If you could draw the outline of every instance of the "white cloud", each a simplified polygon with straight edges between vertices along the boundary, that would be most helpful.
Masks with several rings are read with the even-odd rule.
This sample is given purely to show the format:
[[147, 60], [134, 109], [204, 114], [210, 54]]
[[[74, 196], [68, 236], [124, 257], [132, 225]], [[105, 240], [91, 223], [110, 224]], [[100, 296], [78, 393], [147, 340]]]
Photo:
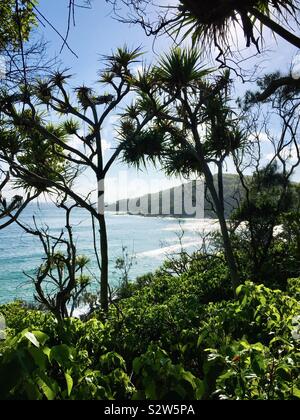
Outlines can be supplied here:
[[[270, 140], [270, 135], [266, 134], [268, 133], [259, 133], [259, 135], [257, 135], [253, 133], [249, 135], [249, 139], [251, 142], [255, 142], [255, 141], [259, 140], [260, 143], [268, 143]], [[274, 137], [275, 137], [275, 133], [271, 136]]]
[[[280, 154], [281, 158], [288, 162], [287, 163], [291, 164], [295, 164], [298, 160], [299, 158], [297, 150], [295, 146], [295, 145], [292, 147], [287, 147], [282, 150]], [[269, 161], [274, 158], [274, 152], [272, 153], [273, 152], [266, 154], [266, 161]]]
[[[75, 135], [73, 135], [69, 137], [68, 145], [73, 148], [77, 150], [84, 151], [84, 145], [82, 141]], [[104, 154], [110, 149], [112, 148], [112, 144], [108, 141], [106, 139], [102, 139], [102, 150]]]
[[107, 139], [102, 139], [102, 149], [103, 153], [104, 153], [112, 148], [112, 147], [111, 143], [106, 140]]
[[151, 176], [145, 177], [145, 174], [129, 172], [125, 170], [118, 172], [117, 176], [111, 177], [107, 177], [105, 184], [106, 192], [106, 201], [111, 203], [126, 198], [136, 198], [150, 193], [154, 193], [181, 185], [184, 181], [181, 179], [173, 177], [169, 179], [164, 177], [161, 177], [159, 173], [156, 179]]
[[300, 77], [300, 54], [298, 53], [294, 58], [292, 64], [291, 73], [293, 78], [298, 80]]
[[112, 116], [108, 117], [104, 126], [102, 129], [102, 136], [106, 139], [112, 139], [114, 138], [116, 133], [115, 131], [117, 126], [120, 119], [120, 116], [118, 115], [110, 115]]
[[139, 72], [141, 74], [143, 74], [143, 69], [144, 71], [145, 67], [143, 64], [140, 64], [136, 66], [132, 69], [132, 72], [134, 76], [138, 76]]
[[69, 137], [68, 145], [73, 148], [76, 149], [77, 149], [81, 148], [83, 143], [82, 142], [75, 134]]

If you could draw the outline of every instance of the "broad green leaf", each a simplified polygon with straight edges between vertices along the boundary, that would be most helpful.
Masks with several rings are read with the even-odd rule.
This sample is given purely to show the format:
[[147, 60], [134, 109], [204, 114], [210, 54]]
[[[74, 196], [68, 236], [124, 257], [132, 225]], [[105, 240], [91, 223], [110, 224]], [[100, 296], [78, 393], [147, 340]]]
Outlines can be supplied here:
[[254, 373], [255, 373], [258, 375], [264, 374], [266, 367], [263, 355], [258, 354], [254, 355], [252, 353], [251, 358], [251, 365], [253, 369]]
[[261, 352], [265, 351], [265, 348], [262, 343], [255, 343], [255, 344], [251, 346], [251, 348], [259, 352]]
[[197, 388], [196, 389], [196, 399], [199, 400], [202, 398], [205, 393], [205, 386], [203, 381], [198, 379], [196, 381]]
[[65, 376], [67, 387], [68, 396], [70, 397], [73, 387], [73, 380], [71, 376], [67, 373], [65, 373]]
[[41, 346], [42, 344], [42, 346], [49, 340], [49, 336], [46, 334], [40, 331], [32, 331], [32, 332], [37, 339]]
[[24, 337], [26, 337], [35, 347], [39, 348], [40, 346], [40, 344], [34, 334], [30, 332], [26, 332], [24, 335]]
[[40, 373], [37, 377], [36, 381], [40, 388], [41, 389], [48, 400], [54, 400], [59, 390], [59, 386], [58, 385], [53, 379], [49, 378], [44, 374]]
[[291, 378], [291, 371], [289, 367], [287, 366], [279, 366], [276, 371], [276, 374], [281, 378], [284, 380], [289, 381]]
[[193, 388], [194, 388], [196, 384], [195, 381], [196, 378], [195, 377], [191, 372], [185, 371], [183, 368], [180, 373], [180, 375], [183, 379], [191, 384]]
[[44, 353], [40, 348], [32, 347], [29, 350], [30, 353], [33, 358], [35, 363], [41, 370], [45, 370], [47, 366], [48, 360], [47, 356]]
[[292, 392], [294, 397], [298, 398], [299, 400], [300, 398], [300, 389], [296, 387], [293, 387]]
[[64, 344], [53, 347], [52, 349], [51, 349], [49, 357], [50, 362], [56, 361], [60, 366], [64, 366], [69, 362], [72, 360], [72, 349], [68, 346]]

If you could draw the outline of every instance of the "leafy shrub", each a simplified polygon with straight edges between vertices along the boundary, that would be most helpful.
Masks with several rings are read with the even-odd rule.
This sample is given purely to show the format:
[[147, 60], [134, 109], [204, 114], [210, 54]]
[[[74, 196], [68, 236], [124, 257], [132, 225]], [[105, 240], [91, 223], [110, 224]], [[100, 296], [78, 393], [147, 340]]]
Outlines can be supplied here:
[[212, 305], [207, 313], [208, 317], [201, 325], [201, 333], [198, 340], [198, 347], [202, 352], [204, 382], [206, 386], [206, 396], [236, 399], [288, 399], [299, 398], [299, 367], [300, 363], [299, 342], [294, 339], [293, 331], [295, 319], [300, 312], [300, 305], [296, 300], [280, 291], [273, 291], [261, 285], [257, 286], [249, 282], [238, 289], [239, 301], [223, 304]]
[[21, 301], [15, 302], [0, 306], [0, 311], [3, 315], [5, 319], [6, 324], [10, 331], [10, 335], [17, 334], [21, 332], [25, 329], [29, 327], [33, 329], [46, 331], [45, 332], [50, 335], [56, 334], [56, 322], [53, 316], [48, 312], [44, 312], [34, 309], [30, 309]]
[[297, 300], [300, 301], [300, 278], [292, 278], [288, 280], [287, 289], [288, 294], [293, 297]]
[[299, 278], [289, 279], [286, 291], [274, 290], [248, 281], [237, 289], [237, 299], [232, 299], [226, 285], [228, 273], [221, 255], [214, 259], [195, 258], [189, 265], [189, 269], [181, 275], [173, 275], [163, 269], [150, 276], [143, 278], [132, 296], [111, 306], [106, 320], [101, 312], [96, 313], [86, 322], [70, 318], [61, 326], [51, 314], [28, 309], [18, 302], [0, 307], [8, 325], [7, 338], [0, 346], [0, 399], [7, 399], [229, 399], [299, 399], [300, 331]]
[[112, 353], [103, 354], [99, 359], [93, 361], [89, 358], [87, 353], [65, 344], [61, 344], [51, 347], [47, 346], [50, 337], [40, 331], [34, 331], [24, 330], [23, 332], [8, 340], [2, 350], [0, 361], [0, 377], [6, 379], [0, 382], [0, 399], [31, 399], [38, 400], [45, 399], [49, 400], [58, 399], [112, 399], [117, 398], [122, 399], [127, 398], [132, 394], [133, 390], [129, 377], [126, 372], [125, 362], [119, 355]]
[[133, 364], [134, 372], [137, 378], [137, 388], [139, 389], [134, 396], [135, 399], [167, 400], [180, 399], [190, 400], [191, 399], [200, 399], [203, 392], [203, 385], [201, 381], [195, 377], [192, 373], [185, 370], [182, 365], [174, 365], [165, 351], [154, 345], [151, 345], [145, 354], [134, 360]]

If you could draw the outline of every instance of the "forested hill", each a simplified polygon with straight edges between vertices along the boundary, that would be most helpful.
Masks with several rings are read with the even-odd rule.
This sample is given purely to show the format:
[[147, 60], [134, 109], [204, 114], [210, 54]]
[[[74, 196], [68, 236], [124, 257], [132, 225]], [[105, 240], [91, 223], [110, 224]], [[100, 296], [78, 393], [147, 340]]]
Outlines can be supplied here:
[[[191, 181], [176, 187], [153, 194], [149, 194], [131, 199], [124, 199], [105, 207], [109, 211], [114, 211], [122, 213], [137, 214], [145, 216], [163, 216], [186, 217], [198, 217], [201, 212], [203, 214], [199, 217], [211, 218], [216, 218], [211, 202], [210, 196], [207, 190], [201, 181]], [[225, 213], [226, 217], [229, 217], [233, 210], [237, 207], [240, 200], [243, 195], [243, 188], [237, 175], [229, 174], [223, 176], [224, 191]], [[190, 205], [194, 206], [198, 203], [197, 208], [201, 207], [197, 215], [186, 208]], [[215, 184], [217, 187], [217, 176], [214, 176]]]

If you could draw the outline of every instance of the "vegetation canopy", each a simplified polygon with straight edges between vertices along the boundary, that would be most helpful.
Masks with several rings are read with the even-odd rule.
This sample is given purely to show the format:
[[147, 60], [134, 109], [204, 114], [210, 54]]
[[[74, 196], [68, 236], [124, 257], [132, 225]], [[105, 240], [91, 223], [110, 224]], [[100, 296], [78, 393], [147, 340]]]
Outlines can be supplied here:
[[[103, 400], [107, 401], [300, 400], [300, 184], [296, 182], [300, 167], [299, 127], [300, 123], [299, 79], [294, 73], [268, 72], [238, 100], [235, 92], [238, 70], [228, 66], [234, 59], [235, 34], [241, 28], [248, 48], [253, 44], [260, 53], [265, 27], [299, 49], [299, 2], [291, 0], [221, 0], [203, 1], [183, 0], [161, 7], [151, 0], [108, 0], [117, 15], [121, 4], [129, 11], [127, 22], [141, 24], [148, 35], [169, 34], [178, 44], [160, 55], [153, 64], [147, 64], [141, 48], [122, 47], [103, 57], [97, 83], [72, 85], [71, 70], [39, 70], [26, 55], [26, 47], [31, 45], [33, 27], [39, 22], [47, 23], [69, 49], [70, 30], [77, 7], [93, 7], [93, 2], [68, 0], [67, 29], [64, 37], [39, 9], [35, 0], [10, 0], [0, 2], [0, 53], [5, 53], [15, 71], [4, 77], [0, 91], [0, 234], [9, 227], [14, 227], [2, 240], [15, 261], [23, 254], [23, 239], [16, 244], [16, 254], [6, 238], [21, 231], [29, 240], [27, 262], [36, 257], [34, 248], [37, 240], [42, 251], [41, 261], [24, 273], [30, 282], [34, 303], [18, 301], [0, 305], [0, 400]], [[154, 172], [189, 180], [192, 207], [198, 206], [195, 186], [200, 178], [204, 189], [203, 202], [204, 214], [218, 221], [207, 233], [205, 221], [196, 219], [197, 239], [184, 237], [194, 220], [180, 222], [179, 243], [169, 247], [173, 250], [157, 268], [134, 279], [130, 272], [136, 264], [143, 270], [146, 246], [155, 226], [162, 226], [165, 221], [150, 224], [150, 233], [141, 238], [140, 255], [130, 255], [126, 244], [122, 244], [121, 255], [114, 260], [113, 252], [116, 248], [111, 235], [119, 242], [133, 240], [127, 225], [131, 213], [119, 221], [116, 214], [107, 219], [109, 192], [115, 193], [110, 170], [115, 164], [131, 166], [137, 170], [152, 167], [146, 174], [151, 181]], [[137, 208], [146, 197], [149, 217], [151, 198], [156, 197], [159, 215], [164, 212], [163, 193], [181, 194], [178, 201], [182, 208], [178, 213], [173, 202], [172, 214], [184, 218], [187, 214], [183, 185], [134, 200]], [[52, 202], [53, 219], [39, 221], [42, 214], [29, 205], [41, 199]], [[204, 60], [205, 54], [214, 53], [216, 46], [221, 69], [210, 68]], [[0, 266], [1, 287], [11, 266], [7, 261], [7, 267]], [[78, 232], [90, 235], [90, 244], [81, 239]], [[113, 219], [117, 222], [110, 231], [106, 224]], [[40, 50], [32, 47], [32, 53], [39, 55]], [[95, 183], [87, 189], [87, 179]], [[22, 216], [25, 209], [31, 221]]]

